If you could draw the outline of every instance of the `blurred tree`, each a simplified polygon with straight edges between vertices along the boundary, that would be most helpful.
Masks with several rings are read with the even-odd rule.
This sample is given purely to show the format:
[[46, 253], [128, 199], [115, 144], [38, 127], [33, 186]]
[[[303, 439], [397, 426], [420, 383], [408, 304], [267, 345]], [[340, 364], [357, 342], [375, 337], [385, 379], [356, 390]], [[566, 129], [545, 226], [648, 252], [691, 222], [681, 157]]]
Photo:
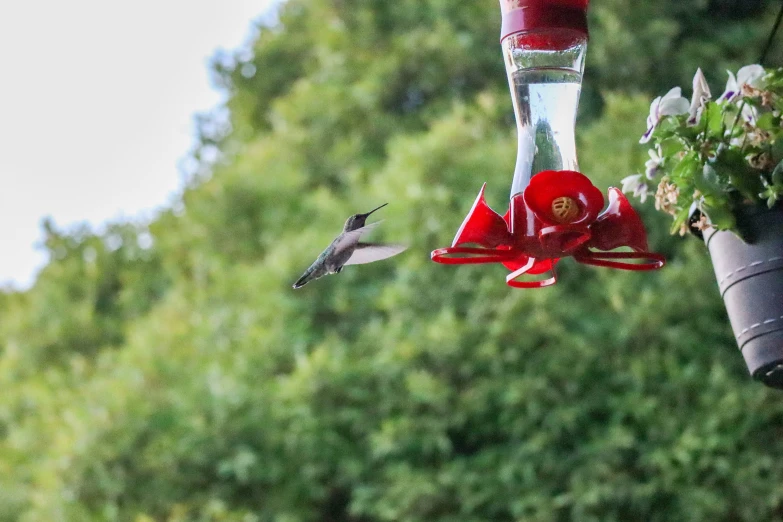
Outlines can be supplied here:
[[[442, 267], [429, 262], [428, 251], [449, 241], [483, 180], [491, 203], [503, 207], [515, 158], [515, 130], [498, 43], [498, 10], [493, 1], [456, 8], [445, 0], [370, 2], [351, 0], [287, 0], [275, 25], [262, 26], [251, 51], [215, 57], [215, 80], [231, 94], [225, 111], [200, 119], [195, 174], [178, 202], [147, 227], [117, 223], [103, 233], [45, 227], [51, 260], [29, 292], [0, 294], [0, 520], [242, 521], [783, 520], [782, 405], [775, 393], [749, 381], [735, 346], [702, 244], [669, 236], [665, 219], [644, 207], [652, 242], [670, 261], [659, 274], [625, 274], [564, 262], [558, 286], [541, 291], [512, 291], [502, 284], [501, 267]], [[727, 2], [595, 0], [589, 14], [592, 31], [579, 132], [580, 167], [604, 188], [630, 173], [645, 157], [638, 143], [651, 98], [678, 83], [687, 87], [698, 65], [719, 91], [725, 72], [754, 60], [773, 20], [771, 1], [727, 17]], [[391, 261], [353, 268], [294, 293], [289, 286], [350, 215], [390, 200], [379, 238], [410, 241], [410, 251]], [[780, 46], [769, 57], [780, 64]]]

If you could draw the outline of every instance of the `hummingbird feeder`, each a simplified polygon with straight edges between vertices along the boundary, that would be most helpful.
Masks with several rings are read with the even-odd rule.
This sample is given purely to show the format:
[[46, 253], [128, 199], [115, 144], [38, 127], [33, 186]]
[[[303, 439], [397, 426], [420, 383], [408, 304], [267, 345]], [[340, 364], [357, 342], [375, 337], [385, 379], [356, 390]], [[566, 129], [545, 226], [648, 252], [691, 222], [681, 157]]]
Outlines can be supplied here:
[[[561, 258], [571, 256], [580, 263], [626, 270], [653, 270], [664, 266], [664, 256], [648, 251], [647, 236], [641, 220], [621, 191], [613, 187], [608, 190], [608, 207], [602, 193], [578, 170], [574, 132], [588, 37], [586, 12], [589, 0], [500, 0], [502, 16], [501, 43], [518, 131], [518, 149], [508, 211], [502, 216], [490, 208], [484, 198], [485, 183], [449, 248], [436, 249], [430, 254], [433, 261], [444, 264], [502, 263], [511, 272], [505, 279], [509, 286], [519, 288], [538, 288], [556, 283], [555, 265]], [[630, 247], [631, 251], [612, 251], [622, 247]]]

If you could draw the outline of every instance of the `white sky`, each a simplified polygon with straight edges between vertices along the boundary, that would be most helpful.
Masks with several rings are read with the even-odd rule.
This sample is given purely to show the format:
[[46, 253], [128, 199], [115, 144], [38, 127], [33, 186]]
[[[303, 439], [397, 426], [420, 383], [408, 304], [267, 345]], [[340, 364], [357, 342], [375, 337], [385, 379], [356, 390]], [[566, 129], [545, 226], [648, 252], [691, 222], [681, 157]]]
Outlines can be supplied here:
[[251, 34], [252, 22], [271, 4], [271, 0], [139, 0], [130, 3], [106, 0], [0, 1], [0, 207], [0, 283], [26, 288], [45, 260], [44, 252], [34, 246], [41, 240], [40, 223], [45, 216], [52, 216], [59, 228], [85, 220], [95, 225], [120, 217], [148, 216], [156, 208], [166, 204], [181, 182], [177, 164], [192, 145], [192, 114], [210, 109], [221, 101], [221, 95], [210, 86], [207, 62], [217, 48], [234, 49], [245, 43]]

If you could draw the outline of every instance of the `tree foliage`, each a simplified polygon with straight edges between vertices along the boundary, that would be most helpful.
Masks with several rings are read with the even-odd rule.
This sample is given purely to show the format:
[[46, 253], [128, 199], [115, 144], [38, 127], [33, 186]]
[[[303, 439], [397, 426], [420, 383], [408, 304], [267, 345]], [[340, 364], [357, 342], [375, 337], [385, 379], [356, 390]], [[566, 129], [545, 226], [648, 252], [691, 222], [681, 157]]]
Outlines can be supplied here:
[[[201, 119], [200, 173], [184, 189], [180, 201], [147, 226], [119, 222], [103, 233], [46, 226], [49, 262], [30, 291], [0, 293], [0, 520], [213, 521], [324, 521], [780, 520], [783, 516], [783, 407], [778, 394], [750, 381], [733, 339], [703, 244], [669, 237], [665, 219], [642, 207], [654, 249], [666, 253], [669, 265], [658, 273], [628, 274], [562, 262], [559, 285], [542, 291], [513, 291], [502, 284], [502, 267], [444, 267], [429, 262], [428, 251], [447, 244], [483, 181], [492, 205], [505, 206], [516, 149], [512, 113], [498, 42], [498, 8], [492, 1], [459, 6], [444, 0], [353, 1], [287, 0], [276, 24], [261, 27], [250, 53], [216, 57], [214, 68], [219, 84], [229, 92], [228, 121]], [[651, 96], [689, 80], [697, 64], [713, 79], [754, 59], [772, 23], [773, 3], [747, 2], [741, 17], [725, 15], [732, 2], [595, 0], [590, 11], [591, 36], [578, 139], [580, 166], [603, 189], [631, 172], [646, 152], [637, 144]], [[294, 292], [289, 286], [336, 233], [346, 216], [388, 202], [376, 238], [410, 242], [410, 250], [392, 260], [348, 269]]]

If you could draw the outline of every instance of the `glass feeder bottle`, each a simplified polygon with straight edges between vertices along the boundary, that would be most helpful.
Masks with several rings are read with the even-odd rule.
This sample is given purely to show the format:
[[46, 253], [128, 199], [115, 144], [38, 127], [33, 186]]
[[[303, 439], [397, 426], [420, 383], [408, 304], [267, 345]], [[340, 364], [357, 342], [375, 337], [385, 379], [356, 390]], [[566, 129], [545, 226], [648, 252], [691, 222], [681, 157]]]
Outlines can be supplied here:
[[588, 34], [585, 17], [588, 0], [500, 0], [503, 22], [501, 43], [518, 132], [518, 150], [510, 198], [523, 192], [535, 174], [548, 170], [579, 170], [576, 154], [574, 129], [581, 88]]

